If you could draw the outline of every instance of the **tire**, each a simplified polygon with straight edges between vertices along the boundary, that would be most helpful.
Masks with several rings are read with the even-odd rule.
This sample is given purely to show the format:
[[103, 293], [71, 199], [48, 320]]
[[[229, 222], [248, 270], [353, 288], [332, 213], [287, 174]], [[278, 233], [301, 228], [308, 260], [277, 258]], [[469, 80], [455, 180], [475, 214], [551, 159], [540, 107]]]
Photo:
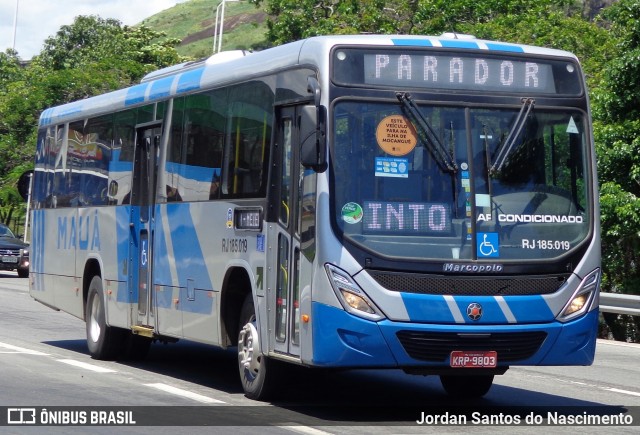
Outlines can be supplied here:
[[465, 398], [479, 398], [485, 395], [492, 386], [494, 375], [441, 375], [440, 380], [443, 387], [448, 394], [454, 397]]
[[117, 328], [107, 326], [106, 321], [102, 283], [101, 276], [94, 276], [89, 287], [85, 311], [85, 315], [87, 342], [89, 352], [92, 358], [100, 360], [112, 360], [117, 357], [122, 348], [124, 337], [124, 330]]
[[19, 268], [17, 269], [18, 277], [23, 278], [28, 278], [29, 276], [29, 269], [27, 268]]
[[252, 295], [248, 294], [244, 302], [241, 310], [238, 337], [238, 363], [240, 378], [246, 397], [255, 400], [266, 400], [273, 397], [274, 387], [278, 380], [278, 367], [277, 362], [270, 359], [262, 354], [256, 323], [256, 319]]

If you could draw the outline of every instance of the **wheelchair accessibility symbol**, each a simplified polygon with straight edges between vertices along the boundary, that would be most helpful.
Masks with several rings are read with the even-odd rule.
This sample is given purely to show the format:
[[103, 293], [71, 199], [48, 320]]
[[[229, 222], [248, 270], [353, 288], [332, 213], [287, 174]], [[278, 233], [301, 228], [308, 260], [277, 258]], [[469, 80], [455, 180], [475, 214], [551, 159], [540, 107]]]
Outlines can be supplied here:
[[147, 251], [147, 241], [143, 239], [142, 244], [140, 258], [141, 267], [146, 267], [147, 265], [148, 260]]
[[498, 233], [478, 233], [477, 242], [477, 258], [486, 258], [499, 257], [499, 240]]

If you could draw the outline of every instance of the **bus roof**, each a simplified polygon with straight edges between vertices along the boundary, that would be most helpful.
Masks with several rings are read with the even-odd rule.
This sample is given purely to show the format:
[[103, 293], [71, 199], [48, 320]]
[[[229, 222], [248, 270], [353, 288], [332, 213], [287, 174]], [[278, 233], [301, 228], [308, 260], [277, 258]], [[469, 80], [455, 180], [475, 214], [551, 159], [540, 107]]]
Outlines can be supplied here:
[[219, 53], [203, 60], [176, 65], [149, 73], [138, 85], [47, 109], [40, 115], [40, 127], [62, 123], [75, 119], [90, 117], [151, 103], [171, 96], [189, 93], [201, 89], [255, 77], [258, 70], [263, 74], [298, 65], [306, 65], [314, 67], [328, 63], [329, 53], [335, 45], [368, 45], [443, 48], [540, 55], [577, 59], [572, 53], [554, 49], [502, 42], [480, 40], [468, 35], [444, 34], [440, 36], [397, 35], [342, 35], [320, 36], [294, 42], [253, 53], [236, 51]]

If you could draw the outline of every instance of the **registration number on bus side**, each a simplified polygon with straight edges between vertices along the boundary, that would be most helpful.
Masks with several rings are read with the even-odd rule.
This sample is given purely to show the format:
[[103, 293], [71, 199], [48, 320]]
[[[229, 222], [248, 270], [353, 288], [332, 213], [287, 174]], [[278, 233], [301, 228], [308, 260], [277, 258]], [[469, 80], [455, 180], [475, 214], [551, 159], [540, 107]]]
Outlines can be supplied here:
[[493, 368], [497, 366], [497, 351], [452, 351], [450, 355], [450, 366], [456, 368]]

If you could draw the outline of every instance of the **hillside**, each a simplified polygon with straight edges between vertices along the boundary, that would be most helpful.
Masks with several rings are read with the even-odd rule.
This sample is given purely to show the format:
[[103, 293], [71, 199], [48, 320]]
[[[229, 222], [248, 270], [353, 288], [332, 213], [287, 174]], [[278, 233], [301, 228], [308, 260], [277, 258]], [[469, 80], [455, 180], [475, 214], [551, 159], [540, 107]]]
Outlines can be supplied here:
[[[148, 18], [141, 22], [156, 31], [166, 32], [167, 36], [182, 39], [182, 44], [177, 47], [178, 54], [196, 59], [212, 55], [216, 9], [221, 0], [188, 0]], [[222, 50], [244, 49], [253, 50], [258, 50], [269, 46], [266, 36], [267, 28], [266, 23], [267, 15], [262, 5], [259, 9], [246, 1], [238, 0], [227, 0], [225, 8], [224, 33], [222, 44]], [[608, 6], [617, 0], [579, 0], [582, 5], [584, 16], [593, 19], [602, 8]]]
[[[177, 47], [179, 54], [197, 59], [212, 55], [216, 8], [220, 2], [213, 0], [190, 0], [163, 11], [146, 19], [141, 23], [154, 30], [164, 32], [170, 37], [174, 37], [182, 40], [182, 44]], [[257, 8], [253, 5], [245, 2], [234, 2], [227, 0], [225, 7], [224, 31], [221, 50], [244, 49], [254, 50], [264, 48], [267, 44], [265, 36], [267, 28], [265, 22], [267, 15], [262, 8]]]

